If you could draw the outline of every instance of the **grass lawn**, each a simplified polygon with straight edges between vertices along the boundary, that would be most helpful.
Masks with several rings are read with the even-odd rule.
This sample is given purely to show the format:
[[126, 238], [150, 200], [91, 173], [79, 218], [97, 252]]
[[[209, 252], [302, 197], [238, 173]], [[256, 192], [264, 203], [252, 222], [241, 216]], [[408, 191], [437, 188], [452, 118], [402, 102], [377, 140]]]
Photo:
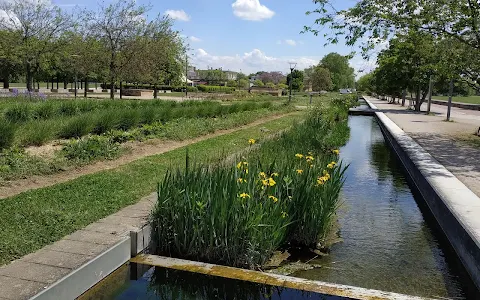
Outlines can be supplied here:
[[[452, 100], [454, 102], [466, 103], [475, 104], [480, 104], [480, 96], [473, 96], [465, 97], [460, 96], [456, 97], [453, 97]], [[432, 99], [444, 100], [448, 101], [448, 96], [432, 96]]]
[[[13, 197], [0, 200], [2, 204], [0, 215], [0, 265], [37, 250], [60, 239], [65, 236], [119, 210], [124, 207], [137, 202], [142, 197], [147, 195], [156, 189], [156, 185], [163, 177], [168, 168], [184, 164], [187, 146], [164, 154], [147, 157], [115, 169], [84, 176], [68, 182], [40, 189], [28, 191]], [[210, 139], [188, 146], [188, 150], [193, 160], [200, 161], [218, 160], [244, 149], [247, 145], [248, 139], [253, 138], [261, 141], [265, 136], [263, 128], [269, 129], [268, 134], [273, 134], [289, 127], [297, 120], [301, 118], [302, 114], [298, 113], [253, 127]]]

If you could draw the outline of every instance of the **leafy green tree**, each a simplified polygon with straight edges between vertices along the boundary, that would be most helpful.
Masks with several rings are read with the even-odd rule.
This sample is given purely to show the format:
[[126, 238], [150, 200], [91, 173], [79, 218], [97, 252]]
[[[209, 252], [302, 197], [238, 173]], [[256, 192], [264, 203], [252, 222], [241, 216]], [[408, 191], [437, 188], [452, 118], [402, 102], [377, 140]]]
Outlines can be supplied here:
[[238, 80], [238, 88], [249, 88], [249, 85], [250, 83], [248, 79], [243, 78]]
[[298, 70], [294, 70], [293, 72], [288, 74], [287, 77], [287, 83], [286, 81], [287, 86], [290, 86], [290, 81], [292, 84], [292, 90], [298, 91], [302, 91], [303, 89], [304, 74], [302, 71]]
[[366, 74], [359, 78], [357, 82], [357, 90], [363, 92], [365, 92], [369, 94], [373, 92], [375, 88], [374, 83], [374, 74], [372, 73], [368, 73], [370, 74]]
[[58, 37], [74, 27], [75, 23], [72, 16], [65, 13], [58, 7], [46, 1], [27, 1], [13, 0], [0, 2], [0, 11], [3, 11], [4, 15], [2, 22], [0, 22], [0, 29], [8, 31], [18, 36], [16, 51], [16, 55], [23, 64], [28, 90], [32, 90], [34, 76], [40, 69], [41, 65], [45, 63], [46, 56], [56, 52], [61, 45], [58, 41]]
[[18, 33], [4, 30], [0, 30], [0, 80], [3, 80], [3, 88], [9, 88], [9, 83], [14, 80], [18, 78], [21, 73], [22, 66], [22, 62], [19, 55], [17, 55], [17, 51], [21, 39], [18, 35]]
[[455, 1], [436, 0], [428, 1], [378, 0], [359, 0], [353, 7], [346, 9], [337, 9], [333, 0], [313, 0], [318, 8], [307, 13], [319, 16], [315, 22], [320, 27], [305, 26], [304, 31], [309, 31], [317, 35], [324, 26], [329, 26], [331, 31], [325, 35], [329, 43], [338, 43], [342, 36], [348, 46], [359, 44], [365, 57], [370, 56], [370, 52], [378, 43], [388, 40], [394, 32], [404, 33], [409, 31], [422, 32], [429, 35], [435, 39], [448, 40], [451, 48], [457, 45], [456, 49], [461, 49], [464, 54], [451, 68], [457, 69], [459, 78], [480, 91], [480, 65], [478, 58], [480, 54], [480, 5], [478, 1], [463, 0]]
[[228, 80], [227, 82], [227, 86], [230, 87], [237, 87], [238, 85], [238, 81], [234, 80]]
[[278, 89], [286, 89], [289, 87], [287, 85], [283, 83], [279, 83], [277, 86]]
[[274, 87], [275, 89], [275, 84], [273, 82], [269, 82], [265, 84], [265, 87], [273, 89]]
[[254, 82], [254, 86], [260, 87], [264, 87], [265, 84], [263, 83], [264, 82], [258, 79], [257, 78]]
[[354, 69], [349, 66], [349, 59], [345, 56], [343, 56], [337, 53], [329, 53], [322, 59], [320, 63], [322, 67], [327, 69], [330, 71], [333, 85], [333, 89], [336, 90], [353, 87], [355, 78], [354, 73]]
[[333, 87], [333, 84], [330, 71], [322, 66], [318, 66], [314, 68], [314, 71], [312, 75], [312, 87], [314, 91], [320, 91], [324, 90], [327, 91], [331, 91]]

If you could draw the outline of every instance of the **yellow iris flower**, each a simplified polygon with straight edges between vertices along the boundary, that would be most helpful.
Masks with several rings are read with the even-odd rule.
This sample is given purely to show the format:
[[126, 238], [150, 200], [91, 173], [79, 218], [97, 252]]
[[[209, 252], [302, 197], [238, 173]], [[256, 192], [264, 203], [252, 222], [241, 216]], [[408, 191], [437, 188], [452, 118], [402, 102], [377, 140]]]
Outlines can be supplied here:
[[256, 140], [254, 139], [249, 139], [248, 141], [249, 145], [252, 145], [256, 143]]
[[243, 193], [238, 196], [243, 199], [251, 198], [249, 194], [245, 193]]
[[302, 169], [297, 169], [296, 171], [300, 176], [304, 171]]
[[304, 157], [304, 155], [302, 154], [297, 154], [299, 153], [295, 154], [295, 157], [300, 158], [300, 159]]
[[270, 195], [272, 196], [268, 196], [269, 199], [273, 200], [274, 203], [278, 202], [278, 198], [275, 198], [277, 197]]
[[339, 155], [340, 153], [341, 152], [337, 149], [335, 149], [331, 151], [336, 155]]

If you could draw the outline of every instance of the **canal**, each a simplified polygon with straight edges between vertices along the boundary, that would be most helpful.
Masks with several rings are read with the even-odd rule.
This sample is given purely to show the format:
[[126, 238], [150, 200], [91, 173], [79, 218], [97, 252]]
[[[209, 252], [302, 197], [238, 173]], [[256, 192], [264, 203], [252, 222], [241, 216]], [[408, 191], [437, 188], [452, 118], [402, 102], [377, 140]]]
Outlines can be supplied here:
[[[342, 203], [337, 215], [340, 242], [333, 245], [328, 256], [313, 259], [311, 262], [324, 267], [298, 272], [292, 276], [418, 296], [443, 299], [480, 299], [479, 295], [422, 200], [411, 188], [400, 162], [385, 141], [380, 128], [374, 117], [350, 116], [351, 139], [341, 150], [341, 160], [349, 165], [342, 194]], [[119, 278], [105, 282], [80, 299], [267, 299], [339, 299], [334, 297], [288, 290], [170, 270], [149, 268], [132, 277], [131, 268], [125, 267]]]

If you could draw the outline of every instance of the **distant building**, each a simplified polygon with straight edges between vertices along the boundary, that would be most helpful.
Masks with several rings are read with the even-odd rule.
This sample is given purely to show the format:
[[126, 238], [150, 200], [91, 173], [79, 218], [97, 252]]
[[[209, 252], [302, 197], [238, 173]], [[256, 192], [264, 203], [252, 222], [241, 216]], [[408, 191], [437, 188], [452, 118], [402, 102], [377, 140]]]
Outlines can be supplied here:
[[238, 76], [238, 72], [230, 71], [223, 71], [226, 76], [226, 79], [229, 80], [237, 80]]

